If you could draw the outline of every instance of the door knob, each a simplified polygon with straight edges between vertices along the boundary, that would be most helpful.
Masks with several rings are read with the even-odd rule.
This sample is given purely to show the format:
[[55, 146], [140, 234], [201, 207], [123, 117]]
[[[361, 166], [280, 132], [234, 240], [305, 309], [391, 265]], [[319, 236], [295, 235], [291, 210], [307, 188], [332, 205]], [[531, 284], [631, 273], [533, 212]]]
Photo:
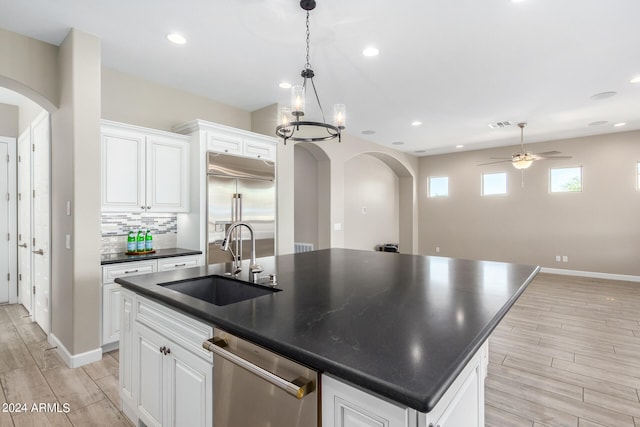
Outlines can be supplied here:
[[43, 249], [39, 249], [35, 251], [32, 251], [32, 253], [39, 255], [44, 255], [44, 253]]
[[27, 248], [27, 244], [25, 243], [21, 244], [18, 245], [18, 246], [23, 248]]

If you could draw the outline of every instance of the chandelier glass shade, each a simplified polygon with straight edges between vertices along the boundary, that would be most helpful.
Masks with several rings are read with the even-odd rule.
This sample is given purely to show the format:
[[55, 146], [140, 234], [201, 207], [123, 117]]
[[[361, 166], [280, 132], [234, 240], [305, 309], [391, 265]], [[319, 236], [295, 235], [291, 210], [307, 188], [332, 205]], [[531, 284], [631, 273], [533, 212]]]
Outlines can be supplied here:
[[[316, 5], [315, 0], [300, 0], [300, 7], [306, 11], [306, 62], [301, 74], [303, 81], [302, 85], [293, 85], [291, 91], [291, 104], [287, 107], [279, 107], [278, 112], [276, 135], [284, 140], [285, 145], [288, 140], [296, 142], [317, 142], [331, 140], [337, 138], [341, 142], [341, 131], [346, 127], [346, 109], [344, 104], [335, 104], [333, 110], [333, 123], [327, 123], [313, 79], [315, 75], [310, 65], [309, 44], [310, 35], [309, 24], [309, 11], [314, 9]], [[305, 113], [307, 90], [310, 84], [322, 117], [322, 121], [303, 120]]]

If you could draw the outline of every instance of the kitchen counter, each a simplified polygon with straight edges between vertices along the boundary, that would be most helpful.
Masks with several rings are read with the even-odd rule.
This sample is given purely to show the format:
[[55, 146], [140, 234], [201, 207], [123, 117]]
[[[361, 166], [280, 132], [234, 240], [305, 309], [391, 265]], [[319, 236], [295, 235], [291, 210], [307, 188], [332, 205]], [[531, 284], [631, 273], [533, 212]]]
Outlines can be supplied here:
[[[157, 285], [161, 283], [229, 272], [230, 264], [219, 264], [176, 271], [115, 279], [124, 287], [157, 300], [182, 312], [310, 366], [421, 412], [429, 412], [490, 334], [539, 270], [537, 266], [343, 249], [330, 249], [258, 259], [266, 274], [276, 273], [280, 292], [225, 306], [216, 306]], [[245, 261], [241, 279], [248, 269]]]
[[154, 253], [150, 254], [132, 255], [128, 255], [124, 252], [118, 253], [106, 254], [101, 256], [101, 265], [105, 265], [126, 262], [143, 261], [143, 260], [167, 258], [173, 257], [202, 254], [202, 251], [177, 248], [171, 248], [167, 249], [159, 249]]

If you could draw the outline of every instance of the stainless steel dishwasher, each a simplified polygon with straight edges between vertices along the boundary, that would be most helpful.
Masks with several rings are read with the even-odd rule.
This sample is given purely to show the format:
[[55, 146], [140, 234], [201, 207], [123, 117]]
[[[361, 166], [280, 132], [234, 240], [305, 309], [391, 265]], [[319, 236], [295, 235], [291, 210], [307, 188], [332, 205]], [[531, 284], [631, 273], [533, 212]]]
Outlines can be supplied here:
[[307, 367], [219, 329], [215, 329], [213, 338], [203, 343], [204, 348], [214, 353], [214, 400], [213, 405], [214, 427], [301, 427], [318, 426], [318, 373]]

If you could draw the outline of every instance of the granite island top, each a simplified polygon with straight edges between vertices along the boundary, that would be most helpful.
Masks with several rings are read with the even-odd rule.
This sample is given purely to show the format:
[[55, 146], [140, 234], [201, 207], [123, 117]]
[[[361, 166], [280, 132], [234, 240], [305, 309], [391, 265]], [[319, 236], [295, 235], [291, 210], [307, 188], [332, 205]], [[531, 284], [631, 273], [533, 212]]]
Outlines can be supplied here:
[[265, 274], [276, 273], [280, 292], [225, 306], [216, 306], [163, 287], [156, 284], [228, 272], [231, 264], [222, 264], [115, 279], [123, 286], [307, 365], [321, 372], [330, 374], [421, 412], [430, 411], [540, 269], [536, 266], [346, 249], [328, 249], [259, 259]]
[[157, 259], [182, 256], [191, 255], [197, 255], [202, 254], [203, 251], [178, 248], [168, 248], [166, 249], [157, 249], [154, 253], [148, 254], [139, 254], [129, 255], [123, 252], [106, 254], [101, 256], [101, 265], [105, 265], [126, 262], [142, 261], [152, 259]]

